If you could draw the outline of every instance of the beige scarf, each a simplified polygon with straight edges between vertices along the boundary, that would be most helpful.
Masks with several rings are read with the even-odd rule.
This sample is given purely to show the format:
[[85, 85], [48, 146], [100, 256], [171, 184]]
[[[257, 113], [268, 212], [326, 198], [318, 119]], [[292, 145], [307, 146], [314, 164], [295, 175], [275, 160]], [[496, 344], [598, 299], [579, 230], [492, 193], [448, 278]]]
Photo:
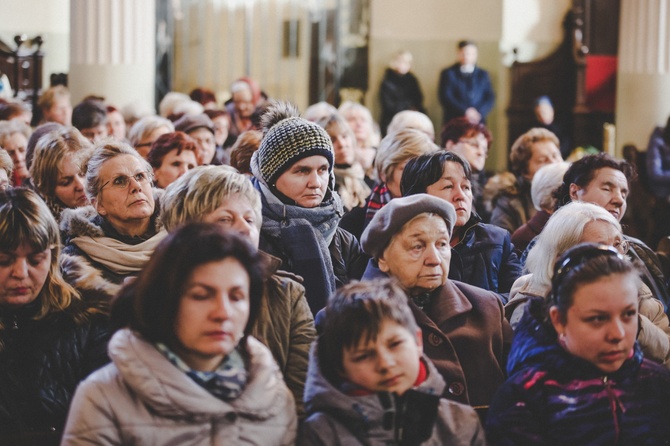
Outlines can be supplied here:
[[166, 230], [162, 230], [149, 239], [137, 245], [129, 245], [109, 237], [97, 237], [83, 236], [74, 238], [70, 241], [83, 251], [94, 261], [101, 264], [110, 270], [117, 274], [124, 275], [136, 273], [140, 271], [148, 261], [154, 250], [158, 244], [167, 234]]

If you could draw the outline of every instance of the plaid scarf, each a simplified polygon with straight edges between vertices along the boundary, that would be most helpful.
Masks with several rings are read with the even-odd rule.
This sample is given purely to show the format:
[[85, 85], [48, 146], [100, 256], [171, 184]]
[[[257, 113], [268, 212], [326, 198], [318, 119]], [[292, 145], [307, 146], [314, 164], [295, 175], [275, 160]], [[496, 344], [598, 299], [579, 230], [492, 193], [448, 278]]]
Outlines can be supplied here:
[[367, 208], [365, 218], [364, 228], [368, 226], [374, 215], [392, 199], [391, 195], [385, 183], [380, 183], [374, 187], [369, 197], [367, 204]]

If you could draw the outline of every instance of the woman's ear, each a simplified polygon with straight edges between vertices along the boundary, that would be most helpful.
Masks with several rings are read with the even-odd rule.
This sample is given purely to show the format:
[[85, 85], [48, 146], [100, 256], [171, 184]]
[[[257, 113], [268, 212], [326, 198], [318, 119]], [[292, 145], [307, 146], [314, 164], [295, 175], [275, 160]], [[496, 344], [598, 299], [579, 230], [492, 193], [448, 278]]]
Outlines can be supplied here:
[[384, 258], [383, 254], [379, 259], [377, 259], [378, 266], [381, 271], [385, 273], [387, 273], [389, 272], [389, 268], [388, 264]]
[[579, 200], [577, 194], [582, 188], [577, 185], [578, 184], [572, 183], [571, 182], [569, 189], [569, 194], [570, 198], [574, 201]]
[[565, 321], [563, 316], [560, 312], [557, 306], [553, 305], [550, 309], [549, 314], [551, 322], [556, 332], [560, 335], [564, 333], [565, 329]]
[[455, 145], [455, 143], [450, 140], [447, 140], [445, 144], [445, 149], [450, 152]]
[[91, 205], [95, 208], [98, 214], [104, 217], [107, 213], [104, 207], [99, 201], [96, 197], [91, 200]]

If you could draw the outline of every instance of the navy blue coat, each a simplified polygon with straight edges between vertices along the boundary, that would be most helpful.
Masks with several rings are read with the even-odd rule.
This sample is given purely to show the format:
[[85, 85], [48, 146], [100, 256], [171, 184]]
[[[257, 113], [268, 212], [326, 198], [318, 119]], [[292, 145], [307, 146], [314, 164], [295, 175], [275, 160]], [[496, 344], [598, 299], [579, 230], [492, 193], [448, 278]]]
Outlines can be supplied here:
[[441, 72], [438, 90], [439, 99], [443, 109], [443, 122], [445, 123], [454, 118], [464, 116], [465, 112], [467, 108], [474, 107], [482, 116], [482, 121], [485, 121], [486, 117], [493, 107], [495, 98], [488, 72], [476, 66], [472, 74], [465, 74], [460, 71], [460, 64], [456, 63]]

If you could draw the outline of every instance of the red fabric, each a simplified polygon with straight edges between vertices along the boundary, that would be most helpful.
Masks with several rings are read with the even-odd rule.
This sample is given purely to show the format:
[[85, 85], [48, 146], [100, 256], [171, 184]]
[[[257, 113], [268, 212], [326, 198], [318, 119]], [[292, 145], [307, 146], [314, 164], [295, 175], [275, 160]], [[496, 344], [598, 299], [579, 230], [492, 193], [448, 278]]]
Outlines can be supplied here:
[[592, 111], [614, 112], [615, 108], [616, 86], [617, 60], [617, 56], [601, 55], [588, 55], [586, 58], [586, 77], [585, 81], [586, 99], [586, 104]]

